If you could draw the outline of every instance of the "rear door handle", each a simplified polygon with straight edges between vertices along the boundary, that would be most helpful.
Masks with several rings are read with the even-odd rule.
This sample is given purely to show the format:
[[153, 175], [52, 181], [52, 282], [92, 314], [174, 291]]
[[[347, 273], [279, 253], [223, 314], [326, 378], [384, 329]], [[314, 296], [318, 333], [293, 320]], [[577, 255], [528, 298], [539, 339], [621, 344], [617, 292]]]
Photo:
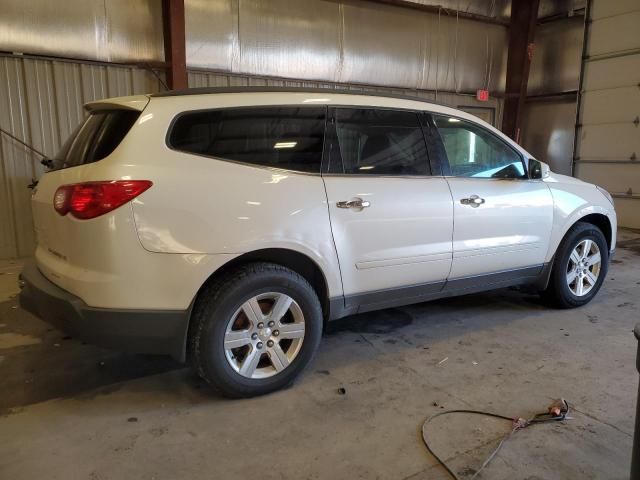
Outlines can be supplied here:
[[460, 203], [464, 205], [468, 205], [474, 208], [476, 208], [485, 203], [485, 199], [482, 198], [477, 195], [471, 195], [470, 197], [461, 199]]
[[360, 198], [355, 198], [350, 201], [338, 201], [336, 204], [338, 208], [348, 209], [352, 209], [361, 210], [370, 206], [372, 204], [368, 201], [363, 200]]

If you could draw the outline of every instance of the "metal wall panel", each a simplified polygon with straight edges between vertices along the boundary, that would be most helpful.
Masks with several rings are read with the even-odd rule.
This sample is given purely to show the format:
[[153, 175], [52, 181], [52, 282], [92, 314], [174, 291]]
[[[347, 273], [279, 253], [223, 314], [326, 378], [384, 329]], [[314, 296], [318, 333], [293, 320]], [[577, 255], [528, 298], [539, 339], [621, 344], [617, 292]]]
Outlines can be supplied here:
[[584, 26], [584, 17], [574, 17], [572, 18], [547, 23], [537, 26], [535, 34], [535, 48], [531, 66], [528, 84], [528, 95], [537, 95], [578, 90], [581, 63]]
[[[582, 9], [586, 7], [587, 0], [540, 0], [538, 12], [538, 17], [541, 18], [560, 15], [577, 10]], [[617, 1], [619, 0], [612, 0]]]
[[619, 225], [637, 229], [639, 224], [637, 220], [638, 212], [637, 210], [640, 198], [626, 197], [627, 198], [617, 197], [615, 201], [616, 212]]
[[[83, 117], [82, 103], [106, 97], [158, 91], [162, 89], [161, 84], [150, 72], [130, 67], [81, 63], [0, 55], [0, 127], [48, 155], [54, 155], [67, 137]], [[0, 258], [27, 256], [33, 254], [34, 242], [30, 206], [30, 191], [26, 188], [32, 179], [40, 176], [43, 171], [39, 157], [5, 135], [0, 133]]]
[[162, 29], [162, 13], [161, 2], [157, 0], [70, 0], [60, 1], [40, 0], [0, 0], [0, 50], [33, 54], [118, 62], [141, 61], [164, 61]]
[[339, 39], [340, 35], [340, 15], [341, 5], [333, 2], [290, 0], [274, 0], [267, 2], [259, 0], [240, 0], [238, 61], [229, 71], [251, 74], [281, 76], [295, 78], [337, 80], [336, 66], [340, 57]]
[[234, 54], [239, 54], [238, 35], [238, 26], [239, 0], [223, 0], [219, 1], [197, 0], [185, 0], [186, 55], [189, 64], [198, 65], [202, 68], [232, 71], [234, 63], [238, 61]]
[[348, 83], [359, 83], [378, 84], [390, 86], [410, 86], [418, 88], [423, 65], [424, 18], [414, 10], [358, 2], [344, 5], [343, 12], [344, 25], [342, 42], [343, 62], [339, 65], [338, 76], [333, 80]]
[[[538, 25], [535, 34], [535, 47], [528, 85], [528, 95], [541, 96], [576, 91], [579, 87], [584, 26], [584, 16], [577, 16]], [[550, 164], [553, 171], [571, 175], [572, 167], [577, 102], [575, 97], [549, 97], [541, 101], [530, 100], [525, 104], [522, 142], [523, 146], [539, 159]], [[539, 16], [544, 17], [561, 14], [576, 8], [583, 8], [585, 2], [566, 1], [560, 2], [543, 1], [540, 5]]]
[[575, 127], [576, 109], [576, 100], [561, 101], [545, 101], [529, 102], [525, 104], [524, 115], [522, 145], [536, 158], [549, 164], [553, 172], [570, 175]]
[[[17, 252], [17, 245], [32, 244], [32, 230], [30, 222], [30, 215], [22, 214], [29, 211], [29, 192], [26, 188], [36, 169], [33, 156], [4, 141], [0, 145], [0, 159], [2, 167], [0, 171], [2, 178], [0, 213], [1, 228], [0, 239], [0, 251], [11, 253]], [[0, 67], [3, 73], [0, 88], [0, 110], [2, 117], [0, 127], [11, 131], [15, 135], [23, 139], [29, 128], [29, 120], [25, 113], [25, 100], [23, 94], [25, 86], [24, 72], [20, 64], [1, 59]]]
[[[162, 2], [158, 0], [104, 0], [104, 6], [107, 36], [106, 43], [108, 54], [107, 61], [124, 63], [134, 61], [164, 61], [164, 45], [162, 7]], [[69, 0], [64, 0], [67, 5]]]
[[637, 86], [640, 82], [640, 54], [602, 59], [595, 61], [585, 63], [585, 72], [583, 82], [583, 89], [586, 91], [592, 91], [600, 89], [606, 89]]
[[609, 190], [615, 197], [620, 226], [640, 228], [640, 163], [637, 158], [640, 153], [640, 62], [640, 34], [637, 26], [640, 21], [640, 2], [593, 0], [591, 22], [587, 33], [588, 57], [584, 63], [583, 86], [579, 110], [579, 127], [576, 146], [575, 173], [579, 178], [601, 185]]
[[[620, 161], [629, 161], [640, 152], [640, 134], [634, 124], [629, 121], [624, 123], [609, 123], [585, 125], [580, 126], [579, 140], [576, 153], [578, 160], [578, 165], [583, 161], [597, 161], [601, 162]], [[607, 165], [602, 165], [603, 173], [606, 174]], [[640, 184], [633, 189], [640, 192]]]
[[596, 56], [612, 54], [617, 54], [621, 52], [640, 49], [640, 6], [636, 4], [636, 10], [631, 12], [626, 13], [594, 20], [590, 26], [589, 39], [587, 43], [587, 54], [590, 56]]
[[[592, 91], [586, 91], [582, 98], [582, 111], [583, 125], [616, 123], [624, 124], [632, 122], [640, 113], [640, 89], [637, 85], [628, 87], [621, 87], [613, 89], [604, 89]], [[640, 138], [640, 131], [637, 136]]]
[[598, 20], [606, 17], [610, 17], [639, 10], [638, 0], [606, 0], [604, 1], [597, 1], [593, 3], [590, 15], [591, 19]]
[[597, 184], [618, 195], [627, 192], [631, 185], [640, 185], [640, 168], [637, 167], [631, 168], [625, 164], [615, 163], [604, 165], [598, 164], [584, 163], [580, 165], [580, 178], [586, 181]]
[[505, 27], [459, 18], [449, 9], [435, 14], [397, 6], [364, 1], [274, 0], [267, 2], [256, 0], [186, 0], [187, 64], [192, 69], [214, 69], [236, 74], [249, 74], [419, 89], [459, 91], [474, 91], [479, 88], [488, 88], [492, 91], [503, 91], [506, 60], [507, 31]]

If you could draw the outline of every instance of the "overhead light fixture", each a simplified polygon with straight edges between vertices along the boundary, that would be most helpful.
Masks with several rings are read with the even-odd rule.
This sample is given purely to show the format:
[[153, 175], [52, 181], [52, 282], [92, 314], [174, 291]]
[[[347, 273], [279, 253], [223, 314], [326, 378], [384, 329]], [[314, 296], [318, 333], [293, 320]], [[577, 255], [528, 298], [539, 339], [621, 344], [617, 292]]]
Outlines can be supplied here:
[[294, 148], [297, 144], [297, 142], [279, 142], [275, 144], [273, 148], [276, 149]]
[[448, 121], [452, 123], [460, 122], [460, 120], [456, 118], [449, 118]]
[[360, 169], [358, 170], [371, 170], [375, 168], [374, 166], [363, 166], [358, 168]]

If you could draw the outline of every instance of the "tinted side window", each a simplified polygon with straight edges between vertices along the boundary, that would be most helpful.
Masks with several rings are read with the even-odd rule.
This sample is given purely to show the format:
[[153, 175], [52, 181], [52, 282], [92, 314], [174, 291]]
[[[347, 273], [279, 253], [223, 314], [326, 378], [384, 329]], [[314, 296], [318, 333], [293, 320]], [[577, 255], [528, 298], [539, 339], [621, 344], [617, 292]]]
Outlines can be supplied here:
[[113, 152], [129, 131], [139, 116], [140, 112], [128, 110], [109, 110], [91, 113], [79, 127], [72, 134], [54, 159], [58, 168], [65, 168], [94, 162], [103, 159]]
[[169, 145], [177, 150], [247, 163], [305, 172], [319, 173], [323, 148], [325, 109], [321, 107], [262, 107], [258, 108], [236, 108], [186, 113], [179, 116], [172, 127], [169, 137]]
[[494, 178], [526, 178], [526, 173], [522, 159], [518, 153], [504, 142], [486, 130], [472, 123], [452, 117], [434, 115], [434, 119], [443, 142], [451, 169], [451, 175], [461, 177]]
[[429, 168], [425, 142], [417, 114], [413, 112], [369, 109], [338, 108], [335, 112], [335, 126], [338, 149], [342, 162], [342, 172], [335, 168], [336, 162], [332, 159], [332, 171], [342, 173], [396, 175], [429, 175]]

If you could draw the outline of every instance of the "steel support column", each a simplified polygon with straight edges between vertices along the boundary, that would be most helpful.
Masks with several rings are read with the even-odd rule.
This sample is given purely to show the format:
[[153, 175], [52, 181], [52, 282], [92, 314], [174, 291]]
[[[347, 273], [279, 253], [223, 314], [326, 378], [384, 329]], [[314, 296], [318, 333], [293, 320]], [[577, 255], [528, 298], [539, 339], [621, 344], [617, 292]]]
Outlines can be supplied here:
[[527, 86], [534, 45], [533, 41], [538, 12], [539, 0], [512, 0], [511, 17], [509, 28], [509, 39], [505, 96], [503, 112], [502, 131], [516, 141], [520, 141], [520, 136], [523, 109], [526, 100]]
[[187, 77], [186, 60], [185, 21], [185, 13], [184, 0], [163, 0], [163, 16], [164, 38], [165, 61], [167, 65], [167, 83], [170, 89], [183, 89], [188, 87]]

